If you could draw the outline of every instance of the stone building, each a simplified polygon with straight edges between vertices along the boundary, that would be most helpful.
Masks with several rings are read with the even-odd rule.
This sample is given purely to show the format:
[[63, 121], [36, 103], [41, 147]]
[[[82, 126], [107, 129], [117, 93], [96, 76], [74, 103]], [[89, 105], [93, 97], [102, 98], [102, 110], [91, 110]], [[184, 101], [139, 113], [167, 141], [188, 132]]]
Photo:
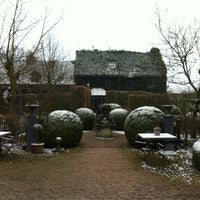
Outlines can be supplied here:
[[76, 51], [76, 55], [75, 66], [74, 72], [75, 84], [80, 85], [86, 85], [91, 87], [89, 88], [102, 88], [106, 90], [136, 91], [140, 91], [166, 93], [166, 67], [162, 59], [160, 52], [158, 48], [152, 48], [149, 52], [143, 53], [139, 52], [123, 51], [125, 50], [118, 51], [112, 50], [104, 51], [100, 51], [96, 49], [92, 50], [82, 50]]

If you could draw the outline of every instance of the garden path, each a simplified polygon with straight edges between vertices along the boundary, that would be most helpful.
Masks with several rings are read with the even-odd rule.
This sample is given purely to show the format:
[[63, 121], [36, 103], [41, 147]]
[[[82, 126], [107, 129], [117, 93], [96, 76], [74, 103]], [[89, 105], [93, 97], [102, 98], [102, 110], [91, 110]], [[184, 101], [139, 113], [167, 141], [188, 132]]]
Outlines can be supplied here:
[[102, 140], [95, 138], [95, 132], [89, 132], [84, 134], [79, 147], [67, 151], [57, 155], [30, 155], [22, 156], [11, 159], [0, 160], [0, 199], [17, 199], [24, 200], [30, 199], [55, 200], [88, 199], [122, 200], [127, 199], [146, 200], [179, 200], [188, 199], [186, 200], [200, 199], [200, 189], [199, 185], [189, 185], [180, 181], [172, 181], [160, 175], [151, 173], [143, 169], [135, 156], [135, 152], [129, 150], [127, 141], [123, 135], [115, 134], [114, 139], [106, 140]]

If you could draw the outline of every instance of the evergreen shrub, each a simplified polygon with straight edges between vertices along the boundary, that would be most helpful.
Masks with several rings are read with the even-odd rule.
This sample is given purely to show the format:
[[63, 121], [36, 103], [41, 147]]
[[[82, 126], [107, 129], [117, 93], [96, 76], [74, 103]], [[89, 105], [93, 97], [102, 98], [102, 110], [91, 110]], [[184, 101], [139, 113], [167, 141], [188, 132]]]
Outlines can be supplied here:
[[197, 140], [193, 145], [193, 149], [192, 162], [195, 168], [199, 170], [200, 170], [200, 140]]
[[95, 114], [91, 109], [87, 108], [79, 108], [75, 111], [75, 115], [76, 113], [80, 118], [83, 124], [84, 128], [84, 130], [90, 130], [94, 128], [95, 120], [96, 120], [96, 116]]
[[124, 130], [124, 123], [126, 119], [126, 118], [128, 115], [128, 111], [126, 109], [118, 108], [113, 110], [112, 110], [109, 115], [110, 120], [114, 123], [114, 129], [117, 130]]
[[110, 112], [115, 109], [120, 108], [122, 107], [118, 104], [114, 103], [104, 103], [103, 105], [102, 103], [101, 110], [101, 114], [102, 114], [106, 117], [108, 117]]
[[134, 146], [137, 135], [140, 132], [153, 132], [153, 128], [157, 126], [162, 127], [163, 117], [165, 114], [159, 109], [155, 107], [151, 106], [142, 106], [144, 107], [140, 107], [132, 111], [127, 117], [125, 121], [124, 126], [125, 135], [130, 145]]
[[60, 137], [62, 138], [62, 142], [61, 146], [62, 146], [66, 148], [77, 146], [79, 144], [82, 137], [83, 131], [83, 125], [81, 120], [79, 116], [76, 114], [70, 111], [64, 110], [58, 110], [51, 112], [48, 116], [47, 123], [46, 121], [45, 128], [45, 146], [48, 147], [56, 147], [55, 137]]

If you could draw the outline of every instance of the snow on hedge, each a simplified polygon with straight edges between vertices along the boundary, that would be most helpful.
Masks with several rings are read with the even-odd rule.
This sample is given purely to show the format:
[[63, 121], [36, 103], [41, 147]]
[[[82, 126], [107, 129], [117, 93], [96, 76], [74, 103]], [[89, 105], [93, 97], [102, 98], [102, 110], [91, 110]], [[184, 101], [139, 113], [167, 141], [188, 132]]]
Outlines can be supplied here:
[[[193, 112], [188, 112], [186, 115], [186, 117], [193, 117]], [[197, 118], [200, 119], [200, 113], [198, 111], [197, 114]]]
[[44, 129], [43, 128], [43, 126], [41, 124], [37, 123], [33, 125], [33, 129], [40, 130]]
[[121, 108], [121, 106], [119, 104], [115, 103], [109, 103], [109, 104], [111, 108], [111, 110], [119, 108]]
[[124, 123], [126, 119], [126, 118], [128, 115], [128, 111], [125, 109], [121, 108], [117, 108], [117, 109], [112, 110], [109, 115], [110, 120], [111, 119], [114, 124], [114, 128], [117, 130], [123, 130]]
[[119, 108], [112, 110], [110, 113], [110, 115], [121, 115], [126, 114], [124, 115], [128, 114], [128, 111], [126, 109], [120, 108]]
[[155, 107], [151, 106], [144, 106], [140, 107], [132, 111], [130, 114], [132, 117], [132, 118], [136, 118], [135, 117], [140, 119], [141, 121], [143, 117], [146, 122], [146, 116], [151, 116], [155, 118], [157, 117], [158, 118], [163, 117], [164, 113], [159, 109]]
[[84, 130], [88, 130], [93, 129], [95, 123], [96, 115], [91, 109], [87, 108], [79, 108], [75, 111], [75, 115], [76, 113], [80, 118], [81, 119], [84, 126]]
[[193, 150], [197, 152], [200, 152], [200, 140], [197, 140], [193, 145]]
[[140, 107], [132, 111], [127, 117], [125, 121], [124, 126], [125, 135], [130, 144], [134, 146], [137, 135], [140, 132], [152, 132], [154, 127], [157, 126], [163, 127], [162, 126], [163, 116], [165, 115], [161, 110], [155, 107], [151, 106], [142, 106], [144, 107]]
[[75, 112], [76, 114], [81, 115], [91, 115], [95, 116], [95, 114], [91, 109], [87, 108], [78, 108]]
[[46, 146], [51, 148], [56, 146], [56, 143], [55, 138], [57, 137], [61, 137], [62, 139], [62, 146], [66, 148], [72, 147], [78, 145], [81, 139], [83, 132], [83, 125], [81, 120], [79, 116], [76, 114], [70, 111], [66, 110], [58, 110], [51, 112], [48, 116], [46, 127], [45, 144]]
[[69, 123], [70, 122], [72, 124], [76, 124], [80, 122], [81, 121], [79, 117], [79, 116], [74, 113], [70, 111], [64, 110], [58, 110], [51, 112], [48, 116], [48, 118], [49, 122], [53, 121], [57, 121], [57, 119], [61, 120], [61, 121]]

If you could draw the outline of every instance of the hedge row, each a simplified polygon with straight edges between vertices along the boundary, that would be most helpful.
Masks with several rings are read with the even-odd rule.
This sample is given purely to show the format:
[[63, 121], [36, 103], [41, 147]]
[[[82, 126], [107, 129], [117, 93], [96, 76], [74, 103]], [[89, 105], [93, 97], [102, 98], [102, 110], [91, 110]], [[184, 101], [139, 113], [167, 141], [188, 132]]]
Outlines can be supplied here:
[[[37, 94], [37, 99], [40, 105], [39, 110], [40, 114], [45, 114], [58, 109], [63, 109], [68, 110], [74, 112], [77, 108], [84, 107], [92, 108], [91, 105], [91, 96], [89, 87], [72, 85], [70, 86], [53, 86], [49, 87], [45, 85], [32, 85], [28, 87], [30, 87], [31, 95], [27, 94], [22, 94], [22, 92], [19, 93], [18, 98], [16, 104], [20, 106], [18, 110], [21, 110], [25, 108], [25, 104], [31, 99], [26, 97], [31, 97], [32, 100], [32, 94]], [[155, 93], [135, 91], [134, 92], [128, 91], [116, 91], [112, 90], [110, 91], [106, 91], [105, 103], [118, 103], [123, 108], [131, 111], [139, 107], [148, 105], [150, 106], [154, 106], [161, 109], [161, 105], [166, 104], [173, 104], [180, 107], [182, 114], [187, 113], [189, 109], [190, 103], [184, 99], [191, 98], [196, 98], [190, 94], [175, 94], [159, 93]], [[24, 91], [26, 86], [20, 86], [25, 88], [19, 88]], [[0, 98], [0, 102], [2, 101]]]
[[[21, 110], [25, 110], [25, 104], [30, 103], [34, 103], [38, 102], [40, 106], [37, 110], [40, 114], [41, 115], [45, 115], [55, 110], [63, 109], [75, 112], [76, 109], [80, 107], [91, 107], [91, 97], [90, 90], [88, 87], [82, 86], [78, 86], [74, 85], [68, 86], [61, 85], [48, 87], [47, 85], [30, 85], [30, 91], [32, 92], [28, 93], [29, 92], [25, 90], [25, 86], [20, 86], [19, 89], [21, 91], [17, 97], [17, 99], [16, 103], [18, 108], [16, 109]], [[22, 91], [26, 91], [23, 94]], [[1, 103], [1, 98], [0, 101]]]
[[183, 114], [187, 113], [190, 109], [191, 105], [189, 101], [186, 100], [188, 99], [195, 98], [195, 94], [187, 93], [189, 94], [183, 94], [185, 93], [179, 94], [158, 93], [143, 92], [137, 91], [132, 92], [128, 91], [120, 91], [118, 95], [118, 91], [107, 91], [105, 100], [107, 103], [111, 102], [115, 102], [120, 104], [122, 108], [124, 108], [130, 111], [131, 111], [139, 107], [148, 105], [149, 106], [154, 106], [160, 109], [162, 109], [162, 105], [167, 104], [172, 104], [178, 106]]

